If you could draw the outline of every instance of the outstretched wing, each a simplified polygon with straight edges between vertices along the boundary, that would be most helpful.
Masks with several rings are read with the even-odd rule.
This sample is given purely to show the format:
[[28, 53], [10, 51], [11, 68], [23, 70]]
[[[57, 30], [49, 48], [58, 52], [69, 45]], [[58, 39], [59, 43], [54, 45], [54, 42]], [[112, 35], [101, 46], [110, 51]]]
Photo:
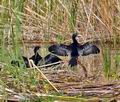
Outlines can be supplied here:
[[62, 44], [55, 44], [53, 45], [48, 48], [49, 52], [54, 53], [52, 54], [56, 54], [60, 56], [69, 56], [67, 55], [71, 52], [70, 49], [71, 49], [70, 46]]
[[100, 49], [95, 45], [88, 42], [84, 44], [79, 46], [78, 49], [79, 55], [86, 56], [90, 54], [96, 54], [100, 53]]

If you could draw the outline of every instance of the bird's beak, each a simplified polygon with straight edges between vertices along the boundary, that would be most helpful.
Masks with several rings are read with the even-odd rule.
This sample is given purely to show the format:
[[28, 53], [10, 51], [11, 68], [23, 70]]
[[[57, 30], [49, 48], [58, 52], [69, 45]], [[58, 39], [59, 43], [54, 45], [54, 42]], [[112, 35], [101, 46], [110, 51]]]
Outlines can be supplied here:
[[80, 35], [77, 35], [76, 39], [79, 44], [81, 40], [82, 37], [83, 39], [83, 36], [79, 34]]

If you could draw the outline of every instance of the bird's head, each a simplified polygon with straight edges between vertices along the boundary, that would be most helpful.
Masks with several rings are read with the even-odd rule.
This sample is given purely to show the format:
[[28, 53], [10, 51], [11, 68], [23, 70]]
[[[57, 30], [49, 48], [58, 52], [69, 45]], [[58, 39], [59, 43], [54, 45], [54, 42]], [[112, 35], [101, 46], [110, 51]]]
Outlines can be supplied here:
[[34, 53], [37, 53], [38, 49], [39, 51], [40, 46], [35, 46], [34, 51]]
[[73, 33], [72, 37], [73, 39], [77, 37], [78, 33]]
[[78, 33], [73, 33], [72, 38], [72, 39], [74, 43], [78, 43], [79, 41]]

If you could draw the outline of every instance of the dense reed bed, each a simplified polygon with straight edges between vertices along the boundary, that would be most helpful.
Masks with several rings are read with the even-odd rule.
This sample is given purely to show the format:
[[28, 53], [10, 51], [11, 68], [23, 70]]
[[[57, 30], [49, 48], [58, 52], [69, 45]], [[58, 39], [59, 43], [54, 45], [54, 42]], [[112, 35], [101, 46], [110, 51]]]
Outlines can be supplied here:
[[[22, 66], [23, 61], [22, 60], [21, 54], [29, 57], [31, 54], [30, 48], [36, 44], [41, 46], [41, 50], [40, 52], [43, 56], [48, 53], [47, 48], [51, 43], [65, 43], [67, 44], [71, 42], [70, 38], [73, 32], [78, 32], [81, 37], [80, 39], [81, 43], [88, 41], [92, 42], [96, 44], [100, 47], [101, 51], [99, 55], [95, 56], [81, 57], [80, 58], [82, 62], [88, 70], [89, 76], [93, 76], [95, 80], [92, 82], [90, 82], [89, 78], [85, 81], [89, 84], [93, 84], [95, 85], [99, 83], [107, 84], [110, 83], [119, 83], [120, 71], [120, 51], [119, 47], [120, 41], [120, 5], [120, 0], [1, 0], [0, 3], [0, 66], [1, 70], [0, 79], [0, 94], [5, 100], [10, 90], [6, 92], [6, 88], [10, 89], [14, 89], [15, 92], [22, 93], [26, 95], [26, 93], [34, 94], [34, 91], [37, 92], [48, 94], [51, 89], [48, 82], [43, 78], [43, 80], [38, 70], [33, 70], [27, 69]], [[21, 64], [20, 68], [11, 66], [11, 59], [20, 60]], [[54, 102], [52, 98], [48, 96], [48, 100], [45, 101], [47, 102], [50, 100], [50, 102]], [[37, 90], [36, 86], [43, 87], [41, 88], [45, 90]], [[76, 100], [82, 100], [78, 99], [71, 98], [71, 101]], [[63, 96], [63, 101], [64, 99], [63, 94], [59, 93], [59, 94]], [[82, 99], [83, 102], [87, 100]], [[42, 102], [45, 98], [41, 99]], [[67, 66], [64, 66], [66, 70]], [[38, 85], [41, 83], [41, 86]], [[100, 81], [103, 80], [103, 82]], [[56, 97], [56, 92], [55, 95]], [[97, 102], [99, 101], [94, 101]]]

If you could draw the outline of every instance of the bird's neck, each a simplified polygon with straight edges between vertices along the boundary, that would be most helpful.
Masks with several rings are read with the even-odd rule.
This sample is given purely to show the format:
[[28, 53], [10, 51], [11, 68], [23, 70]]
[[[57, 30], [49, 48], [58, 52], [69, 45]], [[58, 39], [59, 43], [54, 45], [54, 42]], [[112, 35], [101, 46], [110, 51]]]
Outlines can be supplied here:
[[38, 52], [37, 51], [33, 54], [38, 55]]
[[73, 39], [73, 44], [76, 44], [77, 46], [78, 43], [76, 39]]

